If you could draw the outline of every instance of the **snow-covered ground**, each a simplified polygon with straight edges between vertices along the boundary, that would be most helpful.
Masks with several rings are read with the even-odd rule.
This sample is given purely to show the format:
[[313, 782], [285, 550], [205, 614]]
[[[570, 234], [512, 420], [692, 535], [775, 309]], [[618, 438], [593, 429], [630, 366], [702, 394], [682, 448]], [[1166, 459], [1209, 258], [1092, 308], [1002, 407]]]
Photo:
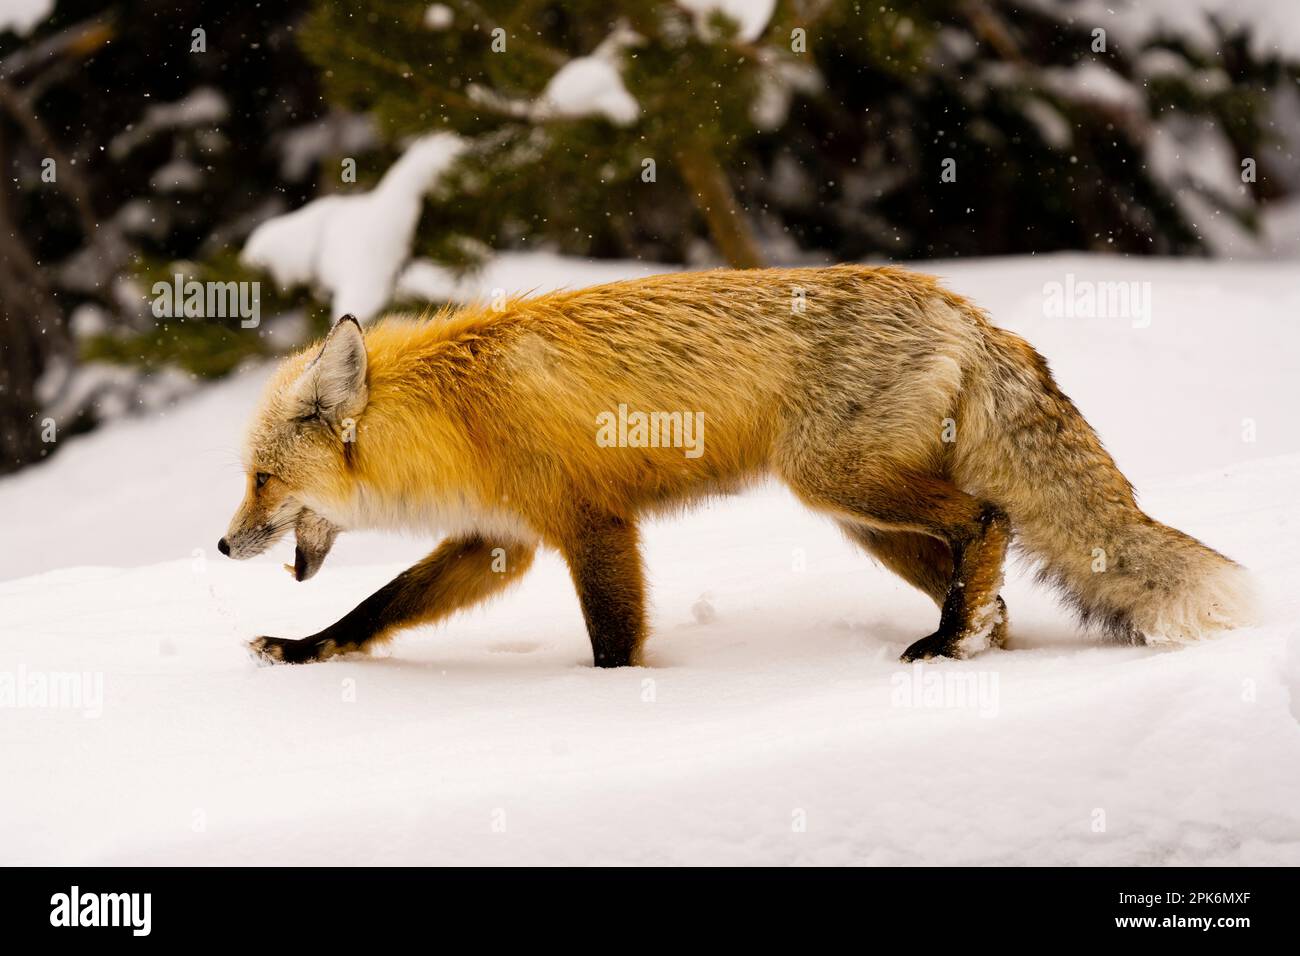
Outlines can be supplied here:
[[[959, 663], [901, 666], [896, 655], [935, 624], [933, 607], [773, 486], [650, 526], [645, 537], [654, 598], [648, 668], [595, 671], [574, 596], [560, 560], [546, 555], [519, 588], [486, 607], [399, 639], [381, 656], [290, 668], [256, 667], [242, 647], [255, 634], [302, 635], [330, 622], [434, 544], [365, 534], [344, 536], [317, 577], [300, 585], [280, 568], [292, 545], [246, 564], [221, 559], [214, 547], [239, 497], [238, 441], [266, 369], [248, 372], [152, 418], [123, 421], [76, 441], [47, 463], [0, 482], [0, 757], [8, 772], [0, 797], [0, 863], [1137, 863], [1300, 863], [1300, 430], [1295, 419], [1300, 367], [1300, 275], [1293, 264], [1182, 262], [1056, 256], [928, 265], [1049, 356], [1060, 379], [1138, 486], [1146, 510], [1253, 567], [1269, 600], [1264, 625], [1181, 651], [1111, 648], [1088, 636], [1021, 570], [1005, 588], [1013, 624], [1010, 648]], [[1150, 313], [1111, 318], [1052, 317], [1050, 289], [1100, 281], [1148, 282]], [[80, 705], [54, 708], [5, 704], [3, 682], [87, 674]], [[584, 266], [551, 259], [556, 284], [588, 282]]]

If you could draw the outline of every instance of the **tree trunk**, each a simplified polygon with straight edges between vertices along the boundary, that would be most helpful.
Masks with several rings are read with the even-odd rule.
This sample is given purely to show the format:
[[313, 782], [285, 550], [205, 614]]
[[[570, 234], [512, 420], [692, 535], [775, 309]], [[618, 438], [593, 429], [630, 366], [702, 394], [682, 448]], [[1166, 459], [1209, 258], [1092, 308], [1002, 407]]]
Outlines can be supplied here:
[[[0, 474], [10, 472], [41, 458], [47, 450], [42, 440], [36, 386], [55, 345], [60, 317], [57, 309], [51, 310], [38, 289], [32, 287], [27, 278], [11, 267], [14, 263], [10, 260], [0, 263]], [[0, 259], [5, 259], [11, 252], [10, 243], [0, 243]]]
[[692, 142], [680, 149], [677, 156], [682, 176], [691, 192], [696, 206], [705, 217], [714, 244], [732, 268], [757, 268], [766, 265], [748, 223], [738, 204], [726, 174], [709, 148], [698, 142]]
[[[42, 439], [36, 385], [52, 355], [67, 345], [62, 313], [54, 299], [39, 267], [24, 244], [10, 215], [4, 183], [0, 181], [0, 474], [11, 472], [44, 456], [48, 449]], [[0, 168], [6, 168], [4, 151], [0, 148]]]

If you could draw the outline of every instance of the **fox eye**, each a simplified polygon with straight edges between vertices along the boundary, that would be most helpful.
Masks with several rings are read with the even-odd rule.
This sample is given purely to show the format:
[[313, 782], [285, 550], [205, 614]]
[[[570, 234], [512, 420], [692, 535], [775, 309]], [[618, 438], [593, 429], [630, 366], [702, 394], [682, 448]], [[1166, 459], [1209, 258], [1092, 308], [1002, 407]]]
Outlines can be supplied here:
[[267, 473], [263, 472], [259, 472], [255, 474], [255, 487], [259, 489], [264, 486], [271, 476]]

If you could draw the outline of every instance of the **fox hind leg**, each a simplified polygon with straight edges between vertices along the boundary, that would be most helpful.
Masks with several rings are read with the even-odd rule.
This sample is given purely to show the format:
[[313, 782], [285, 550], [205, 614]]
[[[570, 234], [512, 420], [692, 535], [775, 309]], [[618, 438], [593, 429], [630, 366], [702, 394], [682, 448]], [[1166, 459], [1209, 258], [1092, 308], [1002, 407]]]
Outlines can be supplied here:
[[866, 550], [884, 566], [927, 595], [941, 607], [953, 575], [952, 551], [944, 541], [919, 532], [885, 530], [850, 520], [841, 520], [840, 525], [847, 536]]
[[1005, 640], [1005, 630], [1006, 608], [998, 594], [1003, 578], [1003, 568], [1010, 539], [1010, 526], [1006, 514], [996, 506], [970, 499], [977, 510], [971, 520], [947, 526], [944, 531], [953, 553], [953, 576], [942, 605], [939, 629], [933, 635], [916, 642], [904, 651], [901, 660], [910, 661], [939, 656], [964, 658]]
[[[1002, 568], [1010, 538], [1010, 525], [1006, 514], [994, 504], [976, 499], [945, 479], [920, 471], [909, 471], [862, 454], [860, 448], [840, 446], [843, 456], [799, 458], [782, 469], [783, 477], [797, 495], [813, 507], [874, 529], [920, 533], [944, 543], [950, 551], [953, 569], [943, 593], [939, 630], [909, 646], [902, 656], [905, 661], [941, 656], [962, 658], [991, 646], [998, 622]], [[902, 559], [898, 550], [890, 549], [890, 564], [916, 569], [915, 563]], [[918, 576], [928, 582], [930, 572]]]
[[[919, 532], [885, 530], [850, 520], [841, 520], [840, 525], [850, 539], [861, 546], [883, 565], [932, 599], [942, 610], [954, 575], [952, 549], [942, 540]], [[996, 598], [996, 619], [988, 639], [991, 647], [1005, 647], [1009, 613], [1001, 596]]]

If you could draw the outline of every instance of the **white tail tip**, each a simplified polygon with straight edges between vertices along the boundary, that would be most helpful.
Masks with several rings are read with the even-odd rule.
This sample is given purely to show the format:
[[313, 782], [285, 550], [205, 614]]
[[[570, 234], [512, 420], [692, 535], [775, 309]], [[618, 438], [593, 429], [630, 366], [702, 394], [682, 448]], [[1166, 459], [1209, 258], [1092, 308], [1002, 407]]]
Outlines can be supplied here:
[[1134, 622], [1148, 645], [1183, 644], [1214, 637], [1220, 632], [1254, 624], [1258, 619], [1258, 601], [1252, 578], [1246, 568], [1233, 564], [1221, 564], [1210, 569], [1197, 584], [1161, 603], [1155, 604], [1134, 615]]

